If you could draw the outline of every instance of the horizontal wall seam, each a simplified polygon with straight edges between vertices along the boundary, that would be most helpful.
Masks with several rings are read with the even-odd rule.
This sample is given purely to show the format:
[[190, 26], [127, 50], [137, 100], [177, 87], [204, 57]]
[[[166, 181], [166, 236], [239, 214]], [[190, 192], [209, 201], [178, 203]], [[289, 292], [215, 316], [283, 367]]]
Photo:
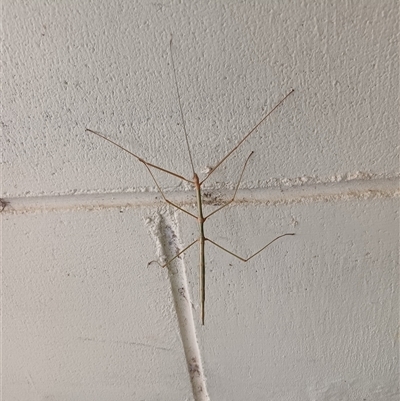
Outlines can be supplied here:
[[[355, 180], [341, 182], [299, 185], [298, 186], [251, 189], [243, 189], [238, 191], [233, 205], [255, 204], [280, 205], [299, 203], [326, 202], [335, 202], [353, 199], [360, 199], [391, 198], [400, 196], [399, 178], [389, 179]], [[61, 195], [29, 196], [3, 199], [8, 203], [1, 214], [28, 213], [63, 210], [79, 210], [83, 209], [96, 210], [114, 208], [126, 208], [157, 207], [165, 203], [158, 192], [114, 192], [108, 193]], [[232, 190], [207, 190], [203, 200], [205, 204], [220, 206], [234, 194]], [[165, 194], [169, 200], [180, 205], [194, 205], [196, 200], [194, 191], [165, 192]]]

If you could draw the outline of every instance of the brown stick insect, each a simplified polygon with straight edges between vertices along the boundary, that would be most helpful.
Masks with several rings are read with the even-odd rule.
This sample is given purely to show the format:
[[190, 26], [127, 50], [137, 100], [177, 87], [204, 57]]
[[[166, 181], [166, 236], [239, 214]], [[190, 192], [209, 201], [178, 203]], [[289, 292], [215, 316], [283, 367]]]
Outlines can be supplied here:
[[[124, 151], [134, 157], [145, 166], [166, 203], [170, 205], [197, 220], [199, 229], [199, 237], [188, 245], [171, 259], [164, 263], [157, 261], [148, 262], [150, 264], [154, 262], [158, 263], [161, 267], [165, 267], [189, 249], [196, 243], [199, 243], [200, 258], [199, 265], [199, 280], [201, 315], [201, 322], [204, 326], [205, 314], [205, 246], [206, 242], [210, 243], [245, 263], [260, 253], [275, 241], [285, 236], [294, 235], [294, 233], [288, 233], [280, 235], [265, 245], [260, 249], [247, 258], [242, 257], [227, 249], [205, 236], [204, 223], [213, 215], [229, 205], [234, 201], [246, 166], [254, 151], [248, 156], [242, 168], [240, 176], [231, 199], [208, 215], [204, 216], [203, 212], [202, 193], [201, 189], [202, 185], [225, 160], [235, 152], [239, 147], [294, 91], [294, 89], [290, 90], [232, 149], [211, 169], [203, 179], [200, 179], [195, 170], [183, 113], [175, 66], [172, 51], [172, 38], [170, 41], [170, 54], [173, 71], [175, 88], [178, 101], [183, 130], [191, 166], [193, 178], [189, 179], [181, 175], [146, 161], [129, 150], [96, 131], [87, 128], [86, 131], [96, 135], [111, 143]], [[197, 216], [167, 199], [156, 179], [151, 169], [152, 168], [171, 175], [192, 185], [195, 189], [197, 201]]]

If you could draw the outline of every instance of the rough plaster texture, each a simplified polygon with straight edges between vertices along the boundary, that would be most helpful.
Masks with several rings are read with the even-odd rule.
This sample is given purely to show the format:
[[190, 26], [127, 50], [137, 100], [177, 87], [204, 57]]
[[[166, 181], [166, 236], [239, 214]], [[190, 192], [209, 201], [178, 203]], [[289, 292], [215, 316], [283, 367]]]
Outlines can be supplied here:
[[[267, 400], [276, 401], [397, 400], [399, 396], [398, 367], [398, 195], [398, 125], [399, 91], [398, 36], [399, 6], [395, 0], [317, 2], [285, 1], [258, 2], [96, 1], [3, 1], [3, 47], [2, 118], [3, 140], [2, 197], [10, 203], [2, 213], [3, 309], [3, 400]], [[199, 325], [197, 248], [193, 247], [167, 271], [146, 263], [154, 258], [167, 256], [196, 238], [196, 221], [163, 205], [153, 181], [141, 164], [105, 141], [85, 133], [86, 126], [99, 131], [148, 160], [191, 178], [174, 87], [168, 44], [171, 36], [184, 113], [196, 170], [201, 173], [220, 160], [275, 103], [294, 87], [295, 92], [206, 183], [210, 211], [231, 193], [248, 152], [255, 151], [242, 181], [236, 203], [206, 222], [207, 236], [242, 255], [248, 255], [279, 234], [294, 231], [297, 236], [284, 238], [245, 265], [211, 245], [207, 246], [206, 326]], [[156, 174], [169, 197], [193, 213], [193, 191], [177, 179]]]

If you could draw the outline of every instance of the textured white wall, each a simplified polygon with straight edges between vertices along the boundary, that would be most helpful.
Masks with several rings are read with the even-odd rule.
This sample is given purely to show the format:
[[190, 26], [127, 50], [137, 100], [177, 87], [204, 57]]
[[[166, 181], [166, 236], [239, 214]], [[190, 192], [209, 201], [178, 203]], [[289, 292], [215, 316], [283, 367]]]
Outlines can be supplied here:
[[[190, 400], [397, 400], [399, 396], [398, 370], [398, 128], [399, 88], [398, 33], [399, 7], [395, 0], [317, 2], [285, 1], [255, 2], [103, 1], [3, 1], [3, 141], [2, 197], [11, 202], [2, 213], [3, 309], [3, 400]], [[191, 178], [174, 87], [168, 46], [171, 33], [182, 102], [196, 169], [200, 173], [220, 160], [269, 109], [294, 87], [295, 92], [206, 183], [212, 204], [231, 194], [243, 163], [251, 149], [255, 152], [244, 175], [236, 203], [206, 222], [207, 236], [237, 253], [248, 255], [281, 233], [295, 232], [297, 236], [284, 238], [245, 265], [212, 245], [207, 246], [206, 326], [199, 324], [197, 248], [193, 248], [168, 271], [146, 263], [196, 239], [196, 221], [163, 205], [154, 183], [142, 164], [99, 138], [85, 134], [86, 126], [99, 131], [148, 160]], [[156, 174], [169, 197], [195, 213], [192, 189], [171, 177]]]

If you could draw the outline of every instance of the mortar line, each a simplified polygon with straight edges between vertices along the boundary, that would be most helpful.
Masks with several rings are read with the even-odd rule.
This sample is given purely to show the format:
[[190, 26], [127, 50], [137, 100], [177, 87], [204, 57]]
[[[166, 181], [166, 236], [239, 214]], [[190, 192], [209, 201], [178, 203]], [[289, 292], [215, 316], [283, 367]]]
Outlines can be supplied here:
[[[365, 180], [352, 180], [340, 182], [311, 184], [255, 189], [243, 189], [238, 191], [235, 201], [232, 205], [243, 204], [260, 204], [275, 205], [328, 201], [335, 202], [356, 199], [391, 198], [400, 196], [399, 177]], [[145, 193], [114, 192], [112, 193], [77, 194], [16, 197], [4, 198], [10, 204], [3, 210], [2, 215], [8, 214], [79, 209], [96, 210], [115, 208], [156, 207], [163, 203], [158, 193], [145, 192]], [[168, 196], [171, 201], [183, 205], [194, 205], [194, 191], [182, 191], [180, 192], [169, 192]], [[218, 190], [211, 190], [216, 193], [223, 192], [227, 199], [232, 191]]]

